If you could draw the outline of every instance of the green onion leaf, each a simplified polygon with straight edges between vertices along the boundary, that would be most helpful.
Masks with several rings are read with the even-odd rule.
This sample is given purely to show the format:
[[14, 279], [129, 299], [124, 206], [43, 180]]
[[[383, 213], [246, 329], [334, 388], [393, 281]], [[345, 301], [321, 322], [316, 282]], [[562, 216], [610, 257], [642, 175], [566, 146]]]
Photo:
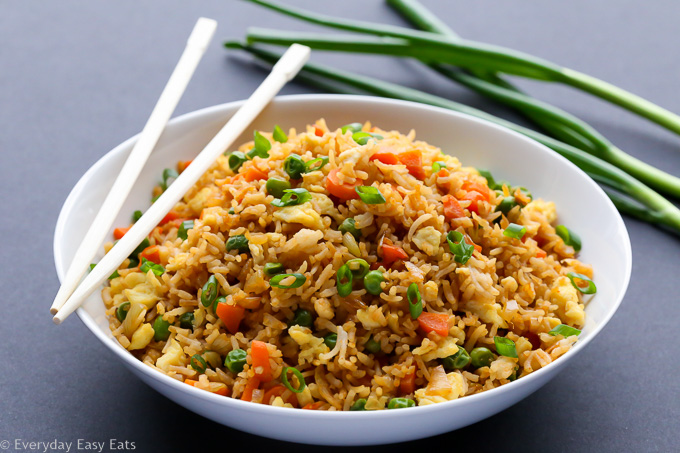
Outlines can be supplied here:
[[521, 239], [525, 234], [527, 230], [526, 227], [514, 223], [510, 223], [507, 228], [503, 232], [504, 236], [513, 238], [517, 239]]
[[[595, 284], [591, 279], [584, 275], [577, 273], [571, 272], [566, 275], [570, 280], [573, 286], [579, 291], [584, 294], [593, 294], [597, 292], [597, 289]], [[587, 282], [588, 286], [584, 288], [578, 285], [575, 279], [581, 280]]]
[[167, 187], [173, 182], [168, 180], [173, 180], [177, 178], [179, 176], [176, 170], [168, 168], [165, 168], [162, 174], [162, 181], [160, 185], [163, 191], [167, 190]]
[[509, 213], [511, 209], [518, 205], [514, 196], [506, 196], [508, 197], [503, 197], [501, 201], [497, 206], [495, 210], [497, 212], [502, 212], [505, 216]]
[[329, 161], [329, 157], [325, 156], [321, 156], [323, 157], [316, 158], [306, 162], [305, 165], [305, 174], [313, 171], [321, 170]]
[[[289, 274], [279, 274], [273, 277], [270, 281], [270, 286], [283, 289], [292, 289], [297, 288], [301, 286], [306, 282], [306, 278], [303, 274], [299, 273], [293, 273]], [[287, 285], [281, 284], [284, 279], [288, 279], [293, 276], [295, 280], [291, 284]]]
[[578, 336], [581, 332], [581, 330], [575, 328], [564, 324], [560, 324], [552, 329], [552, 330], [548, 332], [551, 336], [561, 335], [565, 337]]
[[487, 170], [482, 169], [478, 169], [479, 174], [484, 177], [487, 181], [487, 184], [490, 189], [494, 190], [498, 188], [498, 185], [495, 180], [491, 173]]
[[458, 351], [454, 354], [443, 359], [442, 360], [442, 364], [446, 370], [451, 371], [458, 369], [462, 369], [466, 367], [469, 363], [471, 359], [469, 353], [462, 346], [458, 346]]
[[216, 313], [217, 308], [220, 303], [226, 303], [226, 296], [218, 296], [213, 303], [212, 308], [214, 313]]
[[[115, 278], [120, 277], [118, 270], [115, 270], [108, 278], [108, 280], [111, 280]], [[96, 265], [95, 263], [91, 263], [90, 266], [90, 271], [94, 269]]]
[[266, 263], [264, 266], [263, 271], [265, 275], [269, 276], [273, 276], [285, 272], [284, 264], [280, 263]]
[[514, 341], [509, 338], [497, 336], [495, 336], [494, 341], [498, 354], [504, 356], [514, 358], [518, 358], [516, 347]]
[[243, 369], [246, 363], [247, 352], [242, 349], [236, 349], [229, 352], [226, 357], [224, 363], [228, 370], [235, 374], [240, 373]]
[[433, 174], [438, 172], [443, 168], [447, 168], [447, 165], [443, 162], [439, 161], [432, 163], [432, 172]]
[[139, 220], [142, 216], [143, 214], [141, 210], [135, 210], [132, 217], [133, 222], [135, 222]]
[[352, 133], [360, 132], [362, 129], [363, 125], [360, 123], [351, 123], [341, 127], [341, 133], [344, 135], [348, 130], [352, 131]]
[[362, 145], [366, 145], [370, 139], [378, 140], [382, 140], [384, 137], [378, 134], [366, 132], [355, 132], [352, 136], [352, 138], [357, 144]]
[[313, 327], [313, 318], [311, 312], [308, 310], [300, 308], [296, 310], [294, 314], [294, 318], [290, 321], [289, 326], [293, 326], [297, 325], [310, 328]]
[[301, 188], [296, 188], [294, 189], [284, 189], [284, 194], [280, 199], [276, 199], [271, 202], [272, 205], [278, 207], [283, 207], [300, 205], [307, 202], [312, 200], [312, 196], [307, 189]]
[[455, 261], [461, 264], [466, 264], [471, 257], [474, 251], [474, 246], [466, 242], [462, 233], [452, 230], [447, 234], [446, 238], [451, 252], [454, 256]]
[[556, 234], [564, 241], [566, 245], [572, 246], [576, 252], [580, 251], [582, 247], [581, 239], [577, 234], [573, 232], [563, 225], [558, 225], [555, 229]]
[[148, 238], [144, 238], [144, 239], [137, 247], [129, 256], [130, 259], [133, 259], [138, 260], [138, 255], [142, 252], [148, 247], [150, 246], [150, 242]]
[[381, 344], [376, 341], [373, 337], [373, 335], [371, 335], [364, 345], [364, 350], [370, 352], [368, 353], [376, 354], [381, 351]]
[[281, 129], [279, 125], [275, 125], [273, 133], [273, 137], [275, 141], [282, 143], [286, 143], [288, 139], [288, 138], [284, 131]]
[[219, 286], [215, 276], [211, 275], [206, 283], [203, 285], [200, 298], [201, 302], [204, 307], [208, 307], [212, 305], [215, 300], [218, 296], [219, 290]]
[[200, 354], [196, 354], [191, 357], [190, 362], [190, 366], [196, 371], [201, 374], [205, 372], [207, 368], [207, 364], [206, 362]]
[[288, 181], [273, 177], [268, 179], [265, 186], [267, 193], [275, 197], [276, 198], [280, 198], [284, 195], [284, 191], [291, 188], [291, 184]]
[[409, 305], [409, 309], [412, 319], [416, 319], [419, 317], [423, 310], [422, 298], [418, 287], [417, 283], [413, 283], [408, 286], [407, 292], [407, 297]]
[[[284, 385], [291, 391], [295, 393], [301, 393], [305, 389], [306, 385], [304, 378], [301, 372], [297, 368], [291, 367], [287, 367], [283, 369], [281, 375], [281, 379]], [[289, 371], [293, 373], [296, 377], [298, 381], [298, 387], [296, 388], [291, 385], [288, 379], [288, 373]]]
[[179, 228], [177, 233], [177, 237], [183, 240], [187, 240], [188, 236], [188, 230], [193, 229], [194, 227], [194, 221], [192, 220], [187, 220], [182, 222]]
[[291, 179], [295, 180], [300, 179], [306, 170], [305, 163], [299, 155], [295, 154], [291, 154], [285, 159], [284, 164], [284, 169]]
[[268, 151], [271, 149], [271, 144], [267, 138], [263, 136], [260, 132], [256, 131], [254, 133], [254, 146], [247, 154], [248, 159], [252, 159], [257, 156], [258, 157], [265, 159], [269, 157]]
[[388, 405], [388, 409], [393, 409], [413, 407], [415, 406], [415, 401], [411, 399], [407, 398], [399, 397], [397, 398], [393, 398], [389, 401]]
[[349, 268], [354, 278], [360, 279], [365, 277], [368, 273], [370, 269], [369, 264], [363, 259], [358, 258], [356, 259], [351, 259], [345, 263]]
[[346, 218], [339, 227], [339, 230], [343, 235], [348, 232], [354, 236], [354, 238], [358, 240], [362, 235], [361, 230], [356, 228], [356, 221], [352, 218]]
[[148, 260], [142, 256], [142, 259], [140, 269], [141, 272], [146, 273], [150, 270], [156, 275], [159, 276], [164, 275], [165, 271], [164, 267], [161, 265]]
[[353, 281], [353, 274], [348, 265], [344, 263], [337, 272], [336, 277], [338, 295], [341, 297], [345, 297], [349, 295], [352, 291]]
[[126, 317], [130, 307], [131, 303], [128, 301], [121, 303], [116, 310], [116, 315], [117, 319], [121, 322], [123, 322]]
[[385, 197], [382, 194], [376, 187], [370, 186], [359, 186], [354, 189], [364, 203], [369, 204], [384, 204], [386, 201]]
[[248, 253], [250, 249], [249, 248], [249, 242], [245, 235], [237, 235], [229, 238], [227, 241], [226, 247], [227, 251], [236, 250], [240, 253]]
[[229, 155], [228, 164], [231, 170], [235, 173], [237, 172], [244, 162], [246, 162], [248, 159], [245, 154], [239, 151], [235, 151]]

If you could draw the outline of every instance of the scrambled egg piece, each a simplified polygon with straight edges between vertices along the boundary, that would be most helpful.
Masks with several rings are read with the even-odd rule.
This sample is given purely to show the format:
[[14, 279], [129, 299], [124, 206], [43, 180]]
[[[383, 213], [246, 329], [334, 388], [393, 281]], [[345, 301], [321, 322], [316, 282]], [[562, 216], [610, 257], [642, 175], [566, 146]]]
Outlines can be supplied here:
[[298, 206], [289, 206], [278, 209], [274, 211], [273, 216], [275, 219], [290, 223], [298, 223], [310, 228], [321, 230], [325, 227], [320, 216], [314, 209], [310, 201]]
[[412, 351], [413, 354], [420, 355], [425, 362], [437, 359], [438, 358], [444, 358], [454, 354], [458, 351], [458, 347], [456, 344], [456, 339], [452, 337], [446, 337], [439, 343], [434, 342], [428, 338], [424, 338], [420, 346]]
[[557, 218], [557, 214], [555, 204], [552, 202], [547, 202], [540, 199], [536, 199], [527, 204], [521, 211], [531, 219], [535, 218], [534, 215], [536, 214], [545, 216], [545, 219], [550, 223], [555, 222]]
[[298, 359], [303, 365], [306, 361], [310, 363], [321, 354], [327, 353], [331, 350], [325, 345], [323, 338], [317, 337], [312, 334], [310, 329], [298, 325], [288, 328], [288, 333], [293, 340], [300, 346], [300, 350]]
[[129, 350], [142, 349], [146, 347], [151, 341], [154, 335], [154, 330], [150, 323], [144, 323], [133, 333], [130, 344], [127, 349]]
[[336, 158], [337, 162], [340, 162], [344, 164], [348, 163], [355, 164], [359, 162], [363, 155], [362, 147], [358, 146], [357, 147], [351, 148], [344, 151]]
[[387, 326], [387, 320], [384, 315], [380, 307], [373, 305], [366, 308], [358, 310], [356, 314], [358, 320], [361, 322], [365, 329], [369, 330], [377, 328]]
[[318, 208], [320, 214], [325, 215], [329, 215], [333, 217], [340, 215], [336, 208], [332, 200], [327, 196], [323, 194], [317, 193], [311, 193], [313, 202]]
[[465, 308], [474, 314], [476, 314], [484, 322], [497, 325], [502, 328], [507, 328], [507, 322], [501, 317], [502, 309], [501, 305], [497, 303], [486, 303], [475, 300], [471, 300], [465, 303]]
[[583, 305], [579, 303], [578, 292], [571, 283], [568, 277], [562, 276], [556, 280], [555, 285], [551, 290], [550, 297], [550, 301], [559, 307], [557, 313], [562, 321], [570, 325], [583, 326], [585, 321], [585, 313]]
[[490, 364], [490, 378], [497, 380], [504, 379], [508, 379], [513, 373], [517, 364], [517, 359], [506, 357], [504, 356], [500, 356]]
[[434, 256], [438, 252], [442, 233], [431, 226], [420, 229], [415, 233], [412, 240], [414, 244], [429, 256]]
[[165, 349], [165, 353], [160, 357], [156, 360], [156, 366], [166, 372], [168, 371], [170, 366], [183, 366], [186, 361], [186, 357], [179, 343], [173, 338], [167, 345]]
[[299, 231], [288, 241], [287, 241], [283, 251], [287, 252], [293, 250], [301, 252], [312, 253], [318, 253], [317, 249], [318, 241], [322, 239], [324, 235], [322, 231], [316, 230], [312, 230], [304, 228]]
[[433, 370], [431, 374], [431, 378], [426, 388], [419, 389], [414, 392], [419, 406], [423, 406], [457, 399], [459, 396], [463, 395], [466, 391], [464, 380], [461, 374], [454, 372], [446, 374], [442, 365], [440, 365]]

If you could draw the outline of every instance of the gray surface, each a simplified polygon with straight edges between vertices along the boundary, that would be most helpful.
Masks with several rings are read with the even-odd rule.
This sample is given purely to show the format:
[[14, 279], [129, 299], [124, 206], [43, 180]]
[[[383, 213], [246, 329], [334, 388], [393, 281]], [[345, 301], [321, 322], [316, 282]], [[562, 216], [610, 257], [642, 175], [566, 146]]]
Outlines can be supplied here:
[[[60, 327], [53, 326], [47, 311], [58, 285], [52, 258], [52, 233], [62, 202], [87, 168], [114, 146], [140, 130], [173, 68], [195, 19], [202, 15], [220, 20], [216, 39], [208, 51], [176, 113], [246, 97], [264, 76], [242, 55], [228, 57], [220, 45], [223, 37], [241, 38], [247, 25], [301, 29], [312, 28], [241, 2], [229, 1], [29, 1], [0, 1], [0, 180], [4, 217], [0, 225], [2, 241], [0, 347], [0, 441], [19, 439], [38, 441], [86, 439], [101, 442], [114, 438], [134, 442], [138, 451], [186, 451], [193, 447], [315, 450], [251, 436], [212, 423], [166, 400], [128, 373], [75, 317]], [[415, 443], [402, 444], [402, 448], [473, 447], [505, 451], [677, 451], [679, 443], [680, 393], [675, 335], [680, 314], [677, 291], [680, 249], [679, 240], [638, 221], [626, 219], [633, 245], [634, 260], [633, 277], [623, 305], [607, 327], [561, 376], [527, 399], [496, 416], [459, 431]], [[672, 0], [645, 2], [615, 0], [585, 1], [428, 1], [424, 1], [464, 36], [527, 51], [602, 78], [680, 113], [677, 25], [680, 3]], [[628, 113], [563, 87], [532, 82], [521, 82], [539, 96], [584, 118], [629, 152], [680, 175], [679, 138]], [[510, 117], [509, 113], [453, 86], [410, 61], [319, 54], [316, 59], [442, 94]], [[316, 1], [295, 3], [349, 17], [403, 23], [380, 1]], [[291, 83], [283, 93], [312, 92], [309, 88]], [[370, 448], [392, 452], [397, 446]]]

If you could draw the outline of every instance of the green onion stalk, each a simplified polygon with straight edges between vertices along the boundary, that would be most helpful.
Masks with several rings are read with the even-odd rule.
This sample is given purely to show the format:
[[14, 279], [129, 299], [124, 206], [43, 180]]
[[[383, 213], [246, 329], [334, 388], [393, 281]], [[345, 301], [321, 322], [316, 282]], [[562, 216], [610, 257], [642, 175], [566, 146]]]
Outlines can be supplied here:
[[[421, 103], [448, 109], [480, 118], [505, 127], [529, 137], [551, 148], [571, 161], [597, 181], [608, 185], [617, 191], [615, 203], [619, 200], [625, 200], [617, 206], [625, 213], [650, 222], [650, 215], [654, 216], [654, 224], [665, 226], [680, 234], [680, 210], [662, 196], [638, 180], [616, 167], [579, 149], [538, 132], [456, 102], [414, 89], [321, 65], [311, 63], [304, 66], [297, 79], [322, 88], [328, 91], [345, 94], [355, 94], [362, 92], [385, 97]], [[273, 64], [280, 58], [280, 54], [237, 42], [230, 41], [224, 44], [228, 48], [244, 50], [267, 63]]]

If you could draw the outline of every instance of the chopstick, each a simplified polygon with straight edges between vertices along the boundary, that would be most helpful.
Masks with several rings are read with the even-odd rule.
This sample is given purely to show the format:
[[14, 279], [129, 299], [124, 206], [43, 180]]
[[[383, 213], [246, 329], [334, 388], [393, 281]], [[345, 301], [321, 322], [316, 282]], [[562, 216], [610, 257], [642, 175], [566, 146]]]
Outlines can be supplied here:
[[51, 314], [57, 313], [74, 291], [99, 249], [144, 165], [173, 113], [216, 30], [217, 22], [207, 18], [199, 18], [188, 39], [185, 49], [139, 137], [120, 172], [74, 256], [61, 286], [50, 309]]
[[144, 214], [103, 258], [84, 280], [53, 318], [54, 324], [59, 324], [81, 305], [83, 301], [103, 283], [120, 265], [171, 209], [209, 168], [218, 156], [231, 146], [234, 142], [252, 122], [286, 83], [296, 75], [309, 58], [310, 48], [302, 45], [293, 44], [273, 67], [271, 72], [263, 82], [192, 162]]

